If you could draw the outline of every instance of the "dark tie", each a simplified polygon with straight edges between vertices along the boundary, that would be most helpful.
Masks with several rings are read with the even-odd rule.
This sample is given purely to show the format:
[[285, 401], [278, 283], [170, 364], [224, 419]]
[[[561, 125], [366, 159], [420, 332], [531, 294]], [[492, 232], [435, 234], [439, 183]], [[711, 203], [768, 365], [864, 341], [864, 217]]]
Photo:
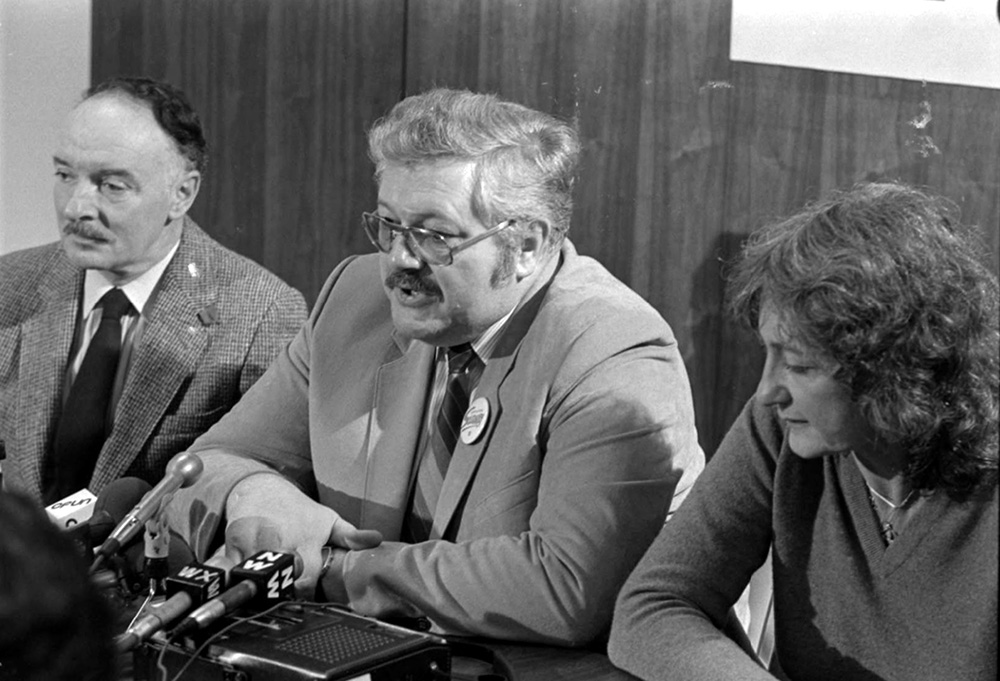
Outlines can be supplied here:
[[444, 395], [435, 423], [434, 431], [428, 439], [427, 448], [420, 462], [409, 514], [403, 539], [416, 543], [431, 538], [433, 518], [444, 480], [458, 437], [462, 419], [469, 403], [469, 397], [481, 374], [484, 366], [468, 343], [447, 349], [449, 371]]
[[105, 294], [99, 302], [102, 312], [100, 324], [88, 347], [86, 354], [70, 390], [58, 423], [54, 441], [51, 470], [52, 486], [47, 490], [46, 503], [51, 503], [82, 489], [88, 485], [98, 457], [107, 435], [105, 428], [121, 347], [121, 317], [131, 309], [131, 304], [121, 289], [115, 288]]

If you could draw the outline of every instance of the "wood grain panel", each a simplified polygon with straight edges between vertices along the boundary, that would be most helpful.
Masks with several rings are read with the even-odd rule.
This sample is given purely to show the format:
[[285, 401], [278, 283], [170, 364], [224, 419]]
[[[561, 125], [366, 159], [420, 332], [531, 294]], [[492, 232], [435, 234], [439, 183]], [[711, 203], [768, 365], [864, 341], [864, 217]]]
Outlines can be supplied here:
[[635, 159], [639, 143], [639, 111], [646, 5], [642, 0], [537, 0], [528, 3], [514, 0], [447, 1], [415, 0], [410, 3], [407, 26], [407, 93], [416, 93], [434, 86], [460, 87], [490, 92], [579, 123], [583, 147], [582, 166], [586, 170], [579, 175], [571, 237], [582, 252], [598, 256], [620, 278], [629, 279], [634, 242], [629, 237], [635, 218], [634, 187], [636, 183]]
[[191, 215], [220, 242], [272, 269], [312, 300], [332, 267], [348, 254], [372, 250], [360, 227], [360, 212], [374, 205], [372, 169], [365, 152], [365, 127], [398, 100], [402, 91], [403, 4], [393, 0], [282, 0], [145, 0], [141, 2], [95, 0], [92, 79], [96, 82], [112, 75], [144, 75], [168, 80], [185, 91], [200, 114], [210, 146], [210, 166]]
[[[720, 45], [728, 45], [728, 12], [709, 3], [654, 3], [655, 15], [648, 28], [653, 46], [646, 66], [651, 84], [641, 105], [648, 110], [643, 136], [640, 178], [648, 178], [649, 188], [636, 200], [647, 204], [651, 228], [648, 299], [661, 311], [674, 329], [691, 381], [701, 443], [710, 455], [734, 415], [734, 408], [745, 399], [755, 380], [754, 343], [745, 348], [734, 345], [742, 338], [722, 311], [723, 300], [722, 265], [736, 249], [741, 236], [733, 236], [728, 202], [720, 199], [726, 195], [731, 148], [728, 121], [737, 96], [732, 85], [730, 63]], [[750, 379], [740, 382], [740, 371], [720, 372], [726, 353], [738, 348]], [[720, 347], [722, 339], [731, 341], [727, 351]]]
[[364, 146], [364, 129], [403, 96], [441, 85], [488, 91], [579, 122], [584, 150], [571, 235], [581, 251], [595, 257], [652, 303], [672, 325], [690, 374], [702, 445], [711, 454], [757, 381], [762, 356], [755, 340], [723, 315], [723, 269], [749, 231], [833, 189], [867, 179], [892, 178], [923, 185], [956, 201], [966, 221], [983, 227], [986, 256], [997, 271], [1000, 261], [1000, 91], [729, 61], [730, 0], [144, 0], [94, 0], [93, 79], [120, 73], [168, 78], [186, 90], [202, 115], [212, 149], [212, 164], [193, 216], [224, 243], [272, 268], [312, 298], [331, 267], [346, 254], [371, 251], [358, 225], [358, 212], [373, 206], [375, 194]]
[[403, 5], [395, 0], [332, 2], [325, 0], [300, 1], [296, 3], [272, 2], [268, 37], [266, 107], [267, 132], [263, 190], [268, 198], [263, 223], [275, 226], [266, 233], [265, 249], [281, 271], [294, 273], [294, 280], [306, 291], [315, 294], [333, 267], [347, 255], [374, 250], [361, 229], [360, 212], [374, 208], [376, 194], [372, 180], [373, 167], [367, 157], [366, 129], [399, 99], [402, 88]]

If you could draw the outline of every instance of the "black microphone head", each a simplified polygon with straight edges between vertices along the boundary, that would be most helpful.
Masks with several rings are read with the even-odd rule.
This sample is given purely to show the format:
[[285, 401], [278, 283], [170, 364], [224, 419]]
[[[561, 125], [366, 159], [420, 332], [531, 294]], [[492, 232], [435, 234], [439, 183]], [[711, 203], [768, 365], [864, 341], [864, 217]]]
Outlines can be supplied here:
[[270, 551], [261, 551], [234, 567], [230, 574], [230, 583], [236, 583], [245, 580], [253, 582], [257, 588], [255, 599], [258, 603], [263, 603], [294, 598], [294, 585], [296, 562], [293, 554]]
[[91, 539], [93, 543], [98, 544], [104, 541], [108, 537], [115, 527], [128, 513], [152, 488], [150, 484], [140, 478], [132, 477], [125, 477], [112, 481], [99, 493], [94, 503], [93, 515], [89, 521]]
[[207, 626], [221, 617], [245, 605], [263, 608], [294, 597], [295, 555], [270, 551], [261, 551], [233, 568], [230, 574], [230, 588], [215, 598], [194, 610], [173, 631], [171, 636], [176, 637]]
[[194, 605], [198, 606], [221, 594], [226, 583], [227, 573], [225, 569], [212, 565], [193, 562], [184, 566], [172, 576], [166, 579], [166, 594], [168, 598], [179, 592], [185, 592], [190, 596]]

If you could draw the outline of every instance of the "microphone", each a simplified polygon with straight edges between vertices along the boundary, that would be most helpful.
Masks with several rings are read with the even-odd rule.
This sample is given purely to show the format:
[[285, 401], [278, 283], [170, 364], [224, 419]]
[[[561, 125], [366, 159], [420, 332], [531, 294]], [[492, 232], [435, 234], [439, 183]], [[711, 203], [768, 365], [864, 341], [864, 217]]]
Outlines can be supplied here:
[[169, 529], [162, 506], [158, 513], [152, 518], [146, 521], [144, 536], [144, 572], [151, 584], [150, 588], [162, 592], [160, 588], [162, 581], [169, 573], [168, 561], [170, 541]]
[[58, 526], [63, 529], [67, 529], [89, 521], [95, 509], [96, 496], [85, 488], [46, 507], [45, 510], [50, 519]]
[[249, 603], [268, 604], [293, 597], [296, 566], [295, 557], [291, 554], [268, 551], [263, 551], [256, 554], [232, 570], [230, 577], [231, 588], [197, 608], [181, 622], [171, 633], [172, 638], [205, 628], [220, 618]]
[[98, 495], [93, 508], [93, 513], [88, 522], [92, 540], [96, 543], [103, 543], [108, 537], [114, 528], [141, 499], [147, 493], [152, 489], [151, 485], [144, 480], [134, 477], [123, 477], [115, 480], [108, 484]]
[[[180, 536], [167, 529], [158, 533], [154, 540], [147, 531], [142, 539], [137, 539], [120, 550], [118, 554], [110, 559], [120, 572], [124, 584], [133, 596], [148, 593], [152, 587], [159, 594], [165, 593], [165, 577], [175, 573], [197, 560], [190, 546]], [[151, 557], [154, 550], [157, 556]]]
[[181, 452], [173, 457], [167, 464], [164, 478], [147, 494], [139, 502], [119, 523], [97, 551], [90, 571], [93, 571], [100, 567], [106, 559], [118, 552], [122, 546], [132, 540], [142, 529], [145, 523], [158, 512], [165, 499], [171, 496], [176, 490], [193, 484], [202, 473], [203, 463], [196, 455], [188, 452]]
[[93, 513], [97, 497], [85, 488], [45, 507], [45, 511], [50, 520], [63, 531], [76, 547], [78, 552], [83, 556], [91, 555], [93, 542], [89, 521]]
[[95, 497], [89, 490], [84, 489], [46, 507], [47, 514], [66, 534], [74, 543], [82, 556], [91, 558], [93, 554], [93, 546], [105, 540], [113, 528], [152, 486], [139, 478], [121, 478], [110, 483]]
[[229, 561], [223, 557], [215, 557], [203, 564], [195, 562], [180, 569], [175, 576], [166, 578], [166, 600], [150, 609], [150, 612], [137, 620], [124, 632], [115, 638], [115, 648], [120, 653], [125, 653], [132, 650], [155, 633], [174, 621], [193, 607], [201, 605], [219, 595], [226, 582], [227, 571], [223, 566], [229, 566]]

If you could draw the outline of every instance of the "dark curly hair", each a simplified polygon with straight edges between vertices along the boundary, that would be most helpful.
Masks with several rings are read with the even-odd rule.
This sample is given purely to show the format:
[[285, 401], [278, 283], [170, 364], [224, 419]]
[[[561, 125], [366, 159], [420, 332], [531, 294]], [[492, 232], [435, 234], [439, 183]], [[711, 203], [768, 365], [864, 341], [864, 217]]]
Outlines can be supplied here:
[[109, 681], [117, 676], [113, 644], [113, 611], [90, 580], [86, 562], [73, 543], [49, 519], [42, 508], [21, 493], [0, 492], [0, 679], [23, 681]]
[[203, 173], [207, 166], [207, 145], [199, 117], [182, 91], [166, 82], [140, 77], [113, 77], [89, 88], [84, 95], [85, 100], [101, 94], [120, 93], [148, 105], [160, 126], [175, 142], [181, 155], [197, 170]]
[[774, 305], [784, 323], [801, 341], [833, 358], [840, 366], [835, 378], [847, 386], [870, 424], [886, 441], [901, 444], [908, 452], [907, 476], [916, 489], [942, 489], [957, 500], [997, 484], [1000, 333], [997, 278], [979, 259], [984, 250], [977, 233], [959, 224], [955, 205], [914, 188], [896, 183], [869, 183], [836, 194], [752, 235], [730, 273], [727, 296], [734, 316], [756, 329], [762, 304]]

